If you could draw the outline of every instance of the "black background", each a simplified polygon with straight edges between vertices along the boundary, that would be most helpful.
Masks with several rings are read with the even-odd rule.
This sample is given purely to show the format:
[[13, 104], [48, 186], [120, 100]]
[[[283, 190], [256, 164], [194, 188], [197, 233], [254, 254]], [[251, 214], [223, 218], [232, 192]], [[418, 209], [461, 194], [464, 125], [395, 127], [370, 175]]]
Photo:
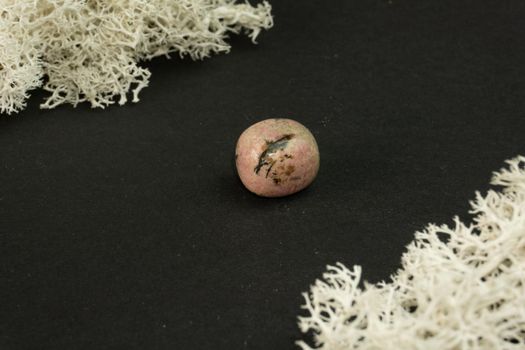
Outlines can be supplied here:
[[[145, 64], [153, 71], [150, 87], [142, 92], [140, 103], [94, 111], [86, 105], [44, 111], [37, 109], [45, 94], [35, 91], [25, 112], [0, 119], [0, 218], [1, 242], [0, 349], [294, 349], [294, 341], [302, 336], [295, 325], [304, 293], [328, 264], [362, 265], [365, 279], [374, 283], [386, 278], [397, 269], [405, 245], [428, 223], [451, 223], [455, 214], [468, 221], [468, 203], [476, 190], [487, 191], [491, 172], [504, 166], [503, 160], [525, 153], [525, 2], [464, 0], [319, 1], [273, 0], [276, 27], [262, 34], [256, 47], [243, 37], [232, 38], [233, 52], [200, 62], [160, 58]], [[243, 189], [233, 166], [234, 145], [240, 133], [252, 123], [270, 117], [294, 118], [309, 127], [317, 139], [321, 152], [321, 170], [315, 183], [309, 189], [288, 198], [264, 200]]]

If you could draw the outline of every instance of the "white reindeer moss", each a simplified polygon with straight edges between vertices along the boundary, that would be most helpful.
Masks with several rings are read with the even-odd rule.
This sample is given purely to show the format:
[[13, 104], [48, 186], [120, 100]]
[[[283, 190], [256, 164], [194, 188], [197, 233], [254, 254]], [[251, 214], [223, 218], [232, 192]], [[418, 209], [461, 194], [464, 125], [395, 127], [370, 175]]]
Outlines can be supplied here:
[[[402, 258], [402, 268], [393, 275], [388, 283], [364, 284], [363, 288], [358, 286], [361, 276], [361, 269], [358, 265], [349, 270], [344, 265], [328, 266], [328, 271], [312, 286], [309, 294], [304, 294], [308, 316], [299, 317], [299, 327], [304, 332], [312, 331], [314, 337], [312, 347], [325, 350], [354, 349], [436, 350], [459, 349], [525, 349], [525, 156], [508, 161], [509, 168], [494, 174], [491, 184], [505, 186], [501, 192], [491, 191], [484, 197], [477, 193], [476, 200], [471, 203], [474, 222], [467, 225], [456, 218], [454, 227], [429, 225], [423, 232], [418, 232]], [[303, 349], [313, 349], [301, 340], [299, 344]]]
[[137, 102], [140, 90], [147, 86], [150, 75], [148, 70], [139, 66], [138, 62], [174, 52], [195, 59], [201, 59], [213, 53], [228, 52], [230, 47], [225, 41], [229, 33], [246, 32], [254, 42], [260, 31], [272, 27], [271, 7], [266, 1], [255, 7], [245, 3], [236, 5], [235, 0], [0, 0], [0, 112], [9, 114], [24, 109], [29, 91], [44, 84], [44, 89], [52, 93], [40, 107], [52, 108], [65, 103], [76, 104], [86, 101], [93, 107], [104, 107], [117, 101], [121, 105], [128, 101], [127, 93], [131, 91], [133, 102]]

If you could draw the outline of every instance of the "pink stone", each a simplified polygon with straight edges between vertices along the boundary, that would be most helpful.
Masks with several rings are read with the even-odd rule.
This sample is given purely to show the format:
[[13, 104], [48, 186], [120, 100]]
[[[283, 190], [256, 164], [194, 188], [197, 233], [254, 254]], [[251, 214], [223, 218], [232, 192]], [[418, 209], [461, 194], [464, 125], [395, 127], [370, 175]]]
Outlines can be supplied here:
[[247, 189], [260, 196], [267, 197], [281, 197], [295, 193], [305, 188], [312, 183], [318, 172], [320, 160], [318, 147], [314, 137], [306, 127], [296, 121], [288, 119], [267, 119], [252, 125], [240, 135], [236, 148], [236, 166], [240, 179]]

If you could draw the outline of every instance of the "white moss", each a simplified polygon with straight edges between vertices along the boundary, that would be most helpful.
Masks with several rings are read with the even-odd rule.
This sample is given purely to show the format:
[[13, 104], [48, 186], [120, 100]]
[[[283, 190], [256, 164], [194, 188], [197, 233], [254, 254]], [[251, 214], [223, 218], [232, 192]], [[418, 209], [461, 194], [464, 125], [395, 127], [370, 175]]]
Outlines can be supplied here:
[[269, 4], [264, 2], [255, 7], [246, 3], [236, 4], [234, 0], [0, 0], [0, 112], [9, 113], [23, 109], [30, 90], [42, 85], [45, 76], [44, 89], [51, 93], [41, 108], [52, 108], [65, 103], [76, 104], [86, 101], [94, 107], [104, 107], [117, 101], [121, 105], [128, 101], [128, 92], [132, 91], [132, 100], [137, 103], [139, 91], [148, 85], [150, 73], [147, 69], [139, 66], [140, 61], [175, 52], [182, 56], [189, 56], [193, 59], [202, 59], [213, 53], [226, 52], [231, 48], [225, 40], [230, 32], [246, 32], [254, 42], [261, 29], [268, 29], [273, 25]]
[[[329, 266], [322, 280], [316, 281], [309, 294], [304, 292], [307, 316], [299, 317], [299, 326], [303, 332], [313, 331], [314, 337], [313, 348], [334, 350], [345, 349], [525, 349], [525, 156], [508, 161], [509, 168], [494, 174], [492, 184], [505, 186], [501, 192], [491, 191], [484, 197], [477, 193], [476, 200], [471, 203], [475, 223], [467, 225], [456, 218], [454, 227], [430, 225], [422, 232], [418, 232], [402, 258], [402, 268], [386, 283], [366, 284], [360, 289], [361, 268], [355, 265], [351, 270], [340, 264]], [[312, 349], [304, 340], [299, 343], [303, 349]]]
[[[27, 30], [18, 21], [18, 17], [11, 14], [8, 9], [3, 9], [0, 5], [0, 112], [11, 113], [16, 111], [25, 107], [25, 102], [28, 97], [28, 91], [39, 86], [43, 73], [42, 66], [37, 48], [38, 42], [34, 38], [22, 39], [27, 35]], [[21, 5], [17, 11], [24, 11], [24, 7]]]

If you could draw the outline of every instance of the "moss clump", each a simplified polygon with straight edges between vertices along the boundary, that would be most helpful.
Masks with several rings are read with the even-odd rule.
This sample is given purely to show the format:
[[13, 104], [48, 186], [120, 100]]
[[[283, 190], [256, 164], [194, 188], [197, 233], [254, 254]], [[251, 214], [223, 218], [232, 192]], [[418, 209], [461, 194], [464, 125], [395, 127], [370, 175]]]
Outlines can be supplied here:
[[230, 47], [225, 40], [228, 34], [244, 32], [254, 41], [261, 30], [272, 27], [271, 7], [266, 1], [255, 7], [246, 3], [238, 4], [231, 0], [0, 0], [0, 112], [9, 114], [24, 109], [29, 90], [42, 86], [51, 94], [40, 107], [52, 108], [65, 103], [76, 104], [86, 101], [93, 107], [104, 107], [117, 101], [120, 105], [128, 102], [127, 93], [132, 92], [132, 102], [137, 102], [140, 90], [148, 85], [150, 73], [147, 69], [139, 66], [138, 62], [158, 56], [173, 53], [201, 60], [213, 53], [228, 52]]
[[[402, 258], [402, 267], [389, 281], [373, 285], [365, 283], [364, 288], [359, 287], [362, 269], [358, 266], [349, 269], [340, 264], [329, 266], [322, 280], [317, 281], [305, 295], [307, 316], [298, 318], [302, 332], [313, 332], [314, 348], [327, 350], [368, 349], [417, 350], [518, 349], [525, 349], [525, 156], [508, 161], [510, 167], [494, 174], [492, 184], [504, 186], [502, 192], [490, 191], [484, 197], [479, 194], [471, 204], [475, 224], [466, 225], [456, 218], [454, 227], [429, 225], [423, 232], [418, 232]], [[313, 349], [302, 340], [299, 344], [303, 349]]]

